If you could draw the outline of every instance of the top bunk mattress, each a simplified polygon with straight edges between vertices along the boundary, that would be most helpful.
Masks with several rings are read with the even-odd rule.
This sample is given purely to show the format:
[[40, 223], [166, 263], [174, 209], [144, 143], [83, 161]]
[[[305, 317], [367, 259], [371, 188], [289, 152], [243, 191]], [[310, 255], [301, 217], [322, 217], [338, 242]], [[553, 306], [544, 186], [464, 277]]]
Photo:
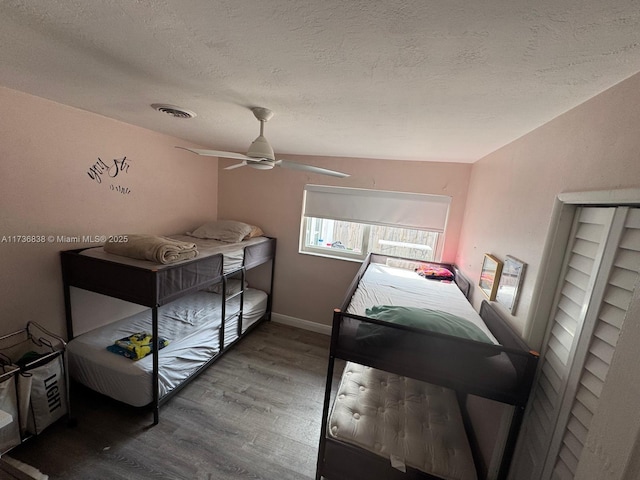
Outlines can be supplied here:
[[216, 240], [198, 238], [187, 235], [171, 235], [171, 239], [197, 244], [198, 255], [193, 259], [166, 264], [156, 263], [150, 261], [137, 259], [105, 252], [104, 247], [94, 247], [83, 250], [80, 254], [90, 257], [155, 271], [173, 267], [177, 265], [184, 264], [207, 257], [218, 254], [223, 254], [223, 273], [229, 273], [236, 270], [242, 266], [244, 261], [244, 251], [245, 247], [269, 241], [268, 237], [256, 237], [234, 243], [230, 243]]
[[[428, 279], [419, 276], [414, 271], [370, 262], [361, 278], [344, 313], [338, 313], [334, 325], [337, 357], [371, 367], [509, 403], [522, 401], [523, 378], [528, 359], [527, 352], [516, 352], [501, 345], [455, 283]], [[432, 312], [427, 313], [424, 327], [422, 323], [422, 311], [414, 317], [401, 318], [402, 312], [392, 321], [367, 317], [367, 309], [381, 305], [436, 310], [436, 318], [441, 313], [455, 315], [461, 324], [473, 331], [479, 330], [487, 336], [482, 341], [433, 330]], [[469, 322], [476, 327], [468, 327], [465, 321]]]
[[178, 240], [188, 239], [197, 245], [199, 253], [195, 258], [168, 264], [160, 264], [105, 252], [104, 247], [95, 247], [61, 252], [62, 271], [65, 287], [76, 287], [150, 307], [164, 305], [182, 296], [210, 286], [221, 281], [223, 273], [231, 273], [243, 265], [249, 269], [274, 259], [276, 239], [267, 237], [255, 237], [238, 243], [228, 243], [211, 240], [204, 240], [183, 236], [174, 236]]
[[347, 312], [357, 315], [366, 316], [366, 309], [378, 305], [387, 305], [424, 308], [448, 312], [469, 321], [483, 331], [495, 345], [499, 343], [456, 284], [452, 282], [427, 279], [420, 276], [411, 270], [379, 264], [370, 263], [351, 300]]

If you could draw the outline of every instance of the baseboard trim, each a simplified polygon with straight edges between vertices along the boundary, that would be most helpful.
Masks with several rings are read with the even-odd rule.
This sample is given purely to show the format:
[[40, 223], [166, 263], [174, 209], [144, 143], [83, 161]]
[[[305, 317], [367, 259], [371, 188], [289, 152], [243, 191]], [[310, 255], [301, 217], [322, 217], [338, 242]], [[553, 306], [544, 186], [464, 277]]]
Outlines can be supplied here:
[[330, 325], [326, 325], [285, 315], [272, 312], [271, 319], [274, 322], [314, 332], [330, 336], [332, 328]]

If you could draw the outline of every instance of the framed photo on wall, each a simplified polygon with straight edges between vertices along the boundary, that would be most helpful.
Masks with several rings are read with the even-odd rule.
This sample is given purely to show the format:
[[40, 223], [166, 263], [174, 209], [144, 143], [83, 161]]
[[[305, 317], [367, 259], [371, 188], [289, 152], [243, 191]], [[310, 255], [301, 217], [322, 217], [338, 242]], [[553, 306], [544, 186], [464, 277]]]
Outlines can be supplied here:
[[507, 255], [505, 259], [496, 295], [496, 300], [507, 308], [512, 315], [515, 314], [520, 287], [523, 280], [526, 264], [523, 262], [511, 256]]
[[480, 288], [487, 298], [491, 301], [495, 300], [498, 286], [498, 282], [501, 274], [503, 263], [495, 257], [489, 254], [485, 254], [482, 266], [479, 284]]

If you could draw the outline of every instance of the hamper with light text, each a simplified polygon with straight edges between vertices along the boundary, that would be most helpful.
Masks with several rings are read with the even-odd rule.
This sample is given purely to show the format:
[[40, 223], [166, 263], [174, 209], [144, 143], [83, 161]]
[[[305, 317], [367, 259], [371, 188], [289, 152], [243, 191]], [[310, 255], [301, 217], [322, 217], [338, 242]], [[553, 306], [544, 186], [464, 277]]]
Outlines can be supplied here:
[[0, 353], [9, 358], [12, 364], [17, 366], [19, 370], [16, 376], [18, 412], [20, 431], [23, 440], [31, 435], [40, 433], [51, 424], [69, 413], [68, 378], [65, 353], [66, 345], [63, 339], [49, 332], [35, 322], [28, 322], [25, 329], [0, 337]]

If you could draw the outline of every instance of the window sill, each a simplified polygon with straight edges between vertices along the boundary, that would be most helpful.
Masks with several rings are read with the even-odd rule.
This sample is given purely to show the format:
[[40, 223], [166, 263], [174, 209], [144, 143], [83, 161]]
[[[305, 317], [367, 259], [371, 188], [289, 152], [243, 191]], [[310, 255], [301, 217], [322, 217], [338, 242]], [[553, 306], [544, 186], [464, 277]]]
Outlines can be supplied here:
[[364, 258], [350, 257], [321, 252], [309, 251], [305, 251], [299, 250], [298, 254], [314, 256], [333, 259], [361, 263], [364, 261]]

